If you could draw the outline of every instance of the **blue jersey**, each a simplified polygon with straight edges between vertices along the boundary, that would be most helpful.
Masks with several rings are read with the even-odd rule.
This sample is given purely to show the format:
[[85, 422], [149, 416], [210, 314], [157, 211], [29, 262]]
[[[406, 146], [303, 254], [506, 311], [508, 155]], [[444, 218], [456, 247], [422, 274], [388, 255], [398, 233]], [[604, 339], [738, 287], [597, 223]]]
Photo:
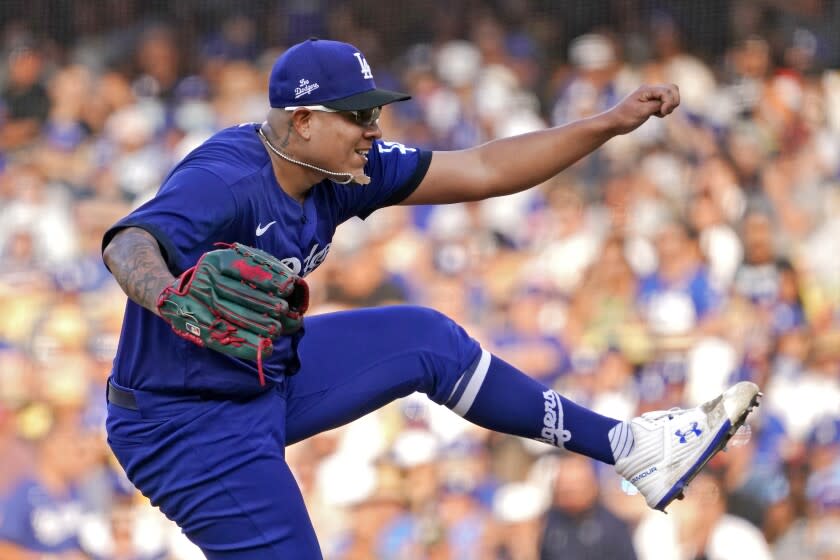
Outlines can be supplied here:
[[[106, 231], [103, 249], [118, 231], [127, 227], [141, 227], [157, 239], [170, 271], [176, 276], [195, 264], [200, 256], [219, 242], [238, 242], [265, 250], [279, 258], [303, 277], [313, 270], [327, 257], [336, 227], [353, 216], [364, 218], [377, 209], [401, 202], [421, 183], [431, 161], [431, 152], [377, 140], [369, 152], [365, 172], [371, 179], [370, 185], [341, 185], [326, 180], [313, 187], [302, 204], [280, 189], [268, 155], [258, 135], [255, 122], [221, 130], [181, 161], [165, 180], [157, 195]], [[176, 394], [213, 394], [229, 396], [245, 396], [260, 392], [255, 363], [203, 348], [177, 336], [163, 320], [129, 299], [113, 370], [114, 380], [123, 387]], [[277, 380], [298, 370], [297, 345], [304, 332], [278, 338], [271, 356], [262, 364], [267, 378]]]
[[78, 550], [78, 530], [83, 511], [82, 504], [76, 492], [72, 490], [63, 496], [52, 495], [43, 485], [32, 479], [27, 479], [20, 482], [8, 497], [0, 501], [0, 541], [7, 541], [27, 550], [54, 553]]

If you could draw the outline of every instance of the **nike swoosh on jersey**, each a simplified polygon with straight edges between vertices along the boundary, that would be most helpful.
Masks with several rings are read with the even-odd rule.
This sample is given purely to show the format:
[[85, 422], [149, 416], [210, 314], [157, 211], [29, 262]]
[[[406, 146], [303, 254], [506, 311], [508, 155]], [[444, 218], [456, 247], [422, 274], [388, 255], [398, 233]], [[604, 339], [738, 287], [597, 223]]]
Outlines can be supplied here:
[[256, 229], [256, 236], [259, 237], [263, 235], [272, 225], [276, 223], [276, 221], [272, 221], [267, 224], [263, 226], [259, 223]]

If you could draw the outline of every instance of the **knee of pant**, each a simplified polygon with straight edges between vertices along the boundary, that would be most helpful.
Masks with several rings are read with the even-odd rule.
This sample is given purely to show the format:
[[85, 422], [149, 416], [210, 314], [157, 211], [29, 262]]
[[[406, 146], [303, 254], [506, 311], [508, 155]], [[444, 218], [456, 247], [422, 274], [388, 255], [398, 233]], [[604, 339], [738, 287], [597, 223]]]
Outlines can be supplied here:
[[461, 326], [445, 315], [433, 309], [415, 306], [406, 306], [403, 310], [416, 336], [415, 341], [427, 370], [430, 374], [428, 386], [420, 389], [435, 401], [445, 398], [461, 374], [477, 359], [481, 351], [480, 345]]
[[406, 322], [411, 325], [418, 344], [422, 347], [441, 351], [454, 355], [473, 342], [464, 329], [447, 316], [434, 309], [416, 306], [405, 306], [404, 310]]

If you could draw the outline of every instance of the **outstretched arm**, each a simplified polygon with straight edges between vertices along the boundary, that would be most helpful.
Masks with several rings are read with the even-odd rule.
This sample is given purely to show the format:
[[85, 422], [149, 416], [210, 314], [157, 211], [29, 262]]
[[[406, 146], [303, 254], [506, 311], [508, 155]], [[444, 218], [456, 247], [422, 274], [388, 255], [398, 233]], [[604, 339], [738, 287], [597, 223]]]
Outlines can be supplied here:
[[157, 300], [163, 290], [174, 282], [175, 278], [169, 271], [156, 240], [151, 234], [140, 228], [128, 228], [115, 235], [103, 252], [103, 259], [119, 285], [130, 299], [147, 309], [158, 315]]
[[493, 141], [471, 149], [445, 152], [435, 152], [427, 174], [419, 186], [402, 204], [437, 204], [478, 200], [518, 192], [542, 183], [593, 151], [614, 136], [632, 131], [652, 116], [663, 117], [671, 113], [679, 104], [679, 91], [676, 85], [641, 86], [609, 110], [595, 116], [562, 126]]

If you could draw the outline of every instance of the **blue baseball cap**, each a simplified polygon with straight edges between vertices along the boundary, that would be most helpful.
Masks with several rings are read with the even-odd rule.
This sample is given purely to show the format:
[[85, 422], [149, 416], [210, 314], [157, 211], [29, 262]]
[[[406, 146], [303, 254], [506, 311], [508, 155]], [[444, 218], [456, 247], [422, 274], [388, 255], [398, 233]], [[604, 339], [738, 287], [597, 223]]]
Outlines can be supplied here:
[[339, 110], [364, 110], [411, 98], [408, 94], [376, 88], [371, 69], [362, 53], [355, 46], [341, 42], [313, 38], [288, 48], [276, 61], [271, 71], [269, 83], [269, 98], [271, 107], [276, 108], [310, 105], [320, 105]]

